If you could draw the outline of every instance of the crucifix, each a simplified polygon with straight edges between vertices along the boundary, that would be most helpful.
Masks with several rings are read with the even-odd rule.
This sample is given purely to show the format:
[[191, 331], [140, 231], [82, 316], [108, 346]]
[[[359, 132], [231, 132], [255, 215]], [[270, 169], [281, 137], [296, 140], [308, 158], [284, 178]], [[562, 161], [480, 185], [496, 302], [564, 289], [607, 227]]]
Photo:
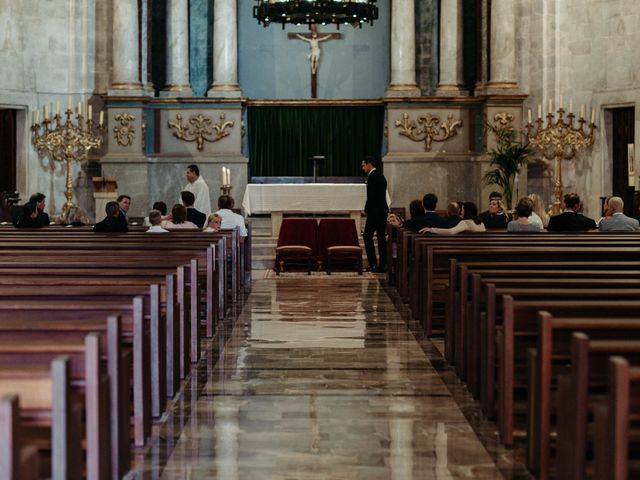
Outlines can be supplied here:
[[309, 33], [288, 33], [288, 39], [298, 40], [302, 40], [309, 43], [310, 51], [308, 57], [310, 61], [311, 73], [311, 94], [312, 98], [317, 98], [317, 74], [321, 52], [319, 43], [324, 41], [341, 38], [341, 33], [336, 33], [318, 34], [316, 23], [310, 26], [311, 32]]

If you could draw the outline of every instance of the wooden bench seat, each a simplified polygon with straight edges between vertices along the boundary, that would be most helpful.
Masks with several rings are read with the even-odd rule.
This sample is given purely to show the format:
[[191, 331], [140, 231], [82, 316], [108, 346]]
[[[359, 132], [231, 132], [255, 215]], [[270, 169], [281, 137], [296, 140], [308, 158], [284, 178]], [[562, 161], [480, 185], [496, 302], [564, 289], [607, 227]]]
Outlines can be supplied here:
[[40, 473], [38, 453], [36, 446], [25, 441], [21, 432], [22, 428], [20, 417], [19, 397], [13, 393], [12, 395], [5, 395], [0, 398], [0, 478], [8, 480], [35, 480], [40, 478]]

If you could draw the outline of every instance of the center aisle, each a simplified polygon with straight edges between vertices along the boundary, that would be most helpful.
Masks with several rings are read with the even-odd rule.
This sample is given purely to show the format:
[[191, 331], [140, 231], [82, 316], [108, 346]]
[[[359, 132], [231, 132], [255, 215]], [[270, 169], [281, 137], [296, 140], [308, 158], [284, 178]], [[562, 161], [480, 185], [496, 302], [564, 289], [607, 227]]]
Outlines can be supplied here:
[[133, 478], [189, 478], [306, 480], [311, 479], [400, 479], [503, 478], [438, 374], [377, 279], [348, 277], [285, 277], [256, 280], [220, 359], [213, 347], [158, 428], [150, 449], [141, 455]]

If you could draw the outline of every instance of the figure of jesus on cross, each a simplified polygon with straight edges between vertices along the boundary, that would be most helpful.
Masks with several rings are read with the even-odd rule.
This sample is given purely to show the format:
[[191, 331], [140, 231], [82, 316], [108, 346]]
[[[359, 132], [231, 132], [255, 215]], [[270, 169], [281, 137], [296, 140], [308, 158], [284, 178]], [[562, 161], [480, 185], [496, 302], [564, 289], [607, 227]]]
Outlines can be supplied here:
[[326, 41], [332, 39], [341, 39], [341, 33], [329, 33], [318, 37], [317, 27], [315, 24], [311, 26], [311, 32], [302, 34], [298, 33], [288, 33], [288, 39], [298, 39], [309, 43], [310, 51], [308, 57], [310, 61], [311, 73], [311, 94], [312, 98], [317, 98], [317, 75], [321, 51], [320, 46], [320, 42]]

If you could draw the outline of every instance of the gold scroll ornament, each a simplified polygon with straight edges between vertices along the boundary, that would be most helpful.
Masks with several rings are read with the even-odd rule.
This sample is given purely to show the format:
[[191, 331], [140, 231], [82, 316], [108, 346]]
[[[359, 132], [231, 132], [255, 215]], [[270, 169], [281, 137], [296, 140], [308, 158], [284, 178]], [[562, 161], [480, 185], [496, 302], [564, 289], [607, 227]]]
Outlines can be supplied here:
[[135, 127], [129, 123], [135, 120], [135, 116], [128, 113], [122, 113], [114, 116], [115, 120], [120, 124], [114, 128], [114, 136], [117, 143], [120, 146], [126, 147], [132, 145], [135, 135]]
[[174, 136], [179, 139], [188, 142], [195, 142], [199, 151], [203, 150], [205, 141], [211, 143], [216, 142], [230, 134], [226, 129], [234, 127], [234, 121], [225, 121], [225, 115], [223, 112], [220, 116], [220, 123], [214, 124], [212, 118], [203, 116], [202, 114], [191, 116], [186, 124], [182, 122], [182, 114], [176, 114], [176, 120], [167, 122], [169, 128], [175, 129]]
[[439, 142], [443, 142], [457, 134], [459, 129], [462, 125], [462, 120], [454, 120], [452, 113], [449, 115], [446, 122], [441, 122], [439, 117], [429, 114], [418, 117], [417, 121], [409, 121], [409, 113], [404, 113], [401, 120], [396, 120], [395, 124], [396, 128], [401, 128], [399, 134], [405, 136], [413, 141], [418, 142], [424, 141], [425, 145], [425, 151], [431, 151], [433, 141]]

